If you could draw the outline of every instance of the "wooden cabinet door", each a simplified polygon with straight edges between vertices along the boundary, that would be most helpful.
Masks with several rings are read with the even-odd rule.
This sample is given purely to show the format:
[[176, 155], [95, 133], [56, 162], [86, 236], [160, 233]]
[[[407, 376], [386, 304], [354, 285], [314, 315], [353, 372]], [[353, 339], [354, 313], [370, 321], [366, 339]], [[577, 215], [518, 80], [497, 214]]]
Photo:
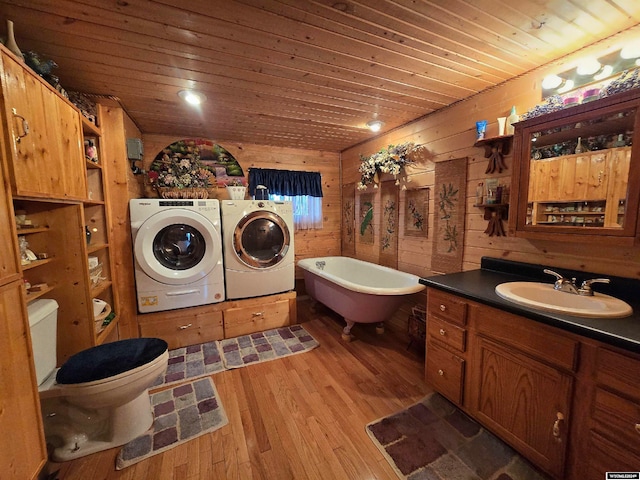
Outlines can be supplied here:
[[56, 136], [52, 146], [53, 159], [62, 173], [63, 187], [65, 198], [82, 199], [87, 199], [87, 187], [82, 127], [80, 113], [67, 103], [59, 98], [54, 92], [47, 90], [43, 95], [47, 111], [56, 112], [48, 118], [50, 130]]
[[[20, 267], [18, 253], [15, 238], [15, 223], [8, 183], [6, 180], [6, 171], [4, 162], [4, 158], [0, 158], [0, 225], [2, 225], [2, 233], [0, 236], [0, 250], [2, 253], [0, 256], [0, 285], [20, 279]], [[2, 128], [0, 121], [0, 129]]]
[[479, 420], [529, 458], [536, 464], [558, 478], [562, 478], [567, 442], [567, 423], [570, 418], [569, 408], [571, 399], [573, 378], [510, 347], [505, 347], [484, 337], [477, 337], [474, 387], [477, 401], [471, 408]]
[[68, 105], [43, 83], [35, 74], [31, 74], [25, 67], [6, 55], [2, 55], [3, 76], [4, 111], [9, 129], [6, 136], [12, 152], [12, 156], [9, 166], [14, 194], [20, 196], [81, 199], [86, 197], [86, 183], [77, 176], [84, 175], [84, 159], [78, 112]]
[[2, 385], [0, 393], [0, 430], [3, 434], [0, 439], [0, 464], [2, 468], [2, 478], [23, 479], [35, 479], [44, 465], [47, 457], [31, 347], [26, 307], [22, 295], [22, 281], [16, 281], [0, 288], [0, 352], [0, 381]]

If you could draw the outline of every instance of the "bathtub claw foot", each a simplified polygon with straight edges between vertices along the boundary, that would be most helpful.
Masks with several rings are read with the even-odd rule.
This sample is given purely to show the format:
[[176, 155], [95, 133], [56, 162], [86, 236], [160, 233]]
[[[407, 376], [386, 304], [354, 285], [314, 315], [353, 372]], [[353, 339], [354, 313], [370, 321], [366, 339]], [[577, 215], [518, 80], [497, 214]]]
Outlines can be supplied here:
[[348, 320], [345, 319], [346, 324], [347, 324], [344, 328], [342, 332], [342, 340], [348, 342], [353, 341], [354, 337], [350, 332], [352, 327], [354, 326], [355, 322]]
[[384, 334], [385, 330], [385, 327], [383, 322], [381, 322], [377, 324], [375, 328], [376, 334], [380, 335]]

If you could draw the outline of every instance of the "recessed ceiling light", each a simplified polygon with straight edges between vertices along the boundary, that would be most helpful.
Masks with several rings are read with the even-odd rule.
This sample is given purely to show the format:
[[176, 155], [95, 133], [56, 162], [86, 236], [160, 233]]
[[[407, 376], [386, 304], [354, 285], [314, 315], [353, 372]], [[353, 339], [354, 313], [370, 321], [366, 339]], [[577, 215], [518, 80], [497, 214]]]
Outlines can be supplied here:
[[372, 120], [366, 123], [367, 126], [371, 131], [376, 132], [380, 131], [380, 130], [384, 124], [382, 121], [378, 120]]
[[199, 105], [205, 101], [206, 101], [206, 97], [203, 93], [195, 91], [186, 90], [182, 90], [178, 92], [179, 97], [183, 99], [186, 102], [192, 105]]

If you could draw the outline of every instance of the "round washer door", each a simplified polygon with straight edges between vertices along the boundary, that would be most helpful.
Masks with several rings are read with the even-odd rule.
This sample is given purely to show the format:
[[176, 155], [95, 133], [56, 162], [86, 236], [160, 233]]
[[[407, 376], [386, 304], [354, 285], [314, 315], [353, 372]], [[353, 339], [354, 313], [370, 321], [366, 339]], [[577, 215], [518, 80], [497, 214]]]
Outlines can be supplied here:
[[238, 223], [233, 235], [233, 248], [238, 258], [247, 266], [259, 269], [269, 268], [277, 265], [284, 260], [290, 245], [290, 234], [286, 221], [276, 214], [268, 211], [254, 211], [244, 216]]
[[221, 260], [222, 250], [220, 239], [212, 222], [202, 215], [190, 210], [171, 209], [154, 214], [140, 226], [135, 238], [134, 247], [135, 258], [142, 269], [150, 278], [162, 283], [174, 285], [190, 284], [208, 275]]

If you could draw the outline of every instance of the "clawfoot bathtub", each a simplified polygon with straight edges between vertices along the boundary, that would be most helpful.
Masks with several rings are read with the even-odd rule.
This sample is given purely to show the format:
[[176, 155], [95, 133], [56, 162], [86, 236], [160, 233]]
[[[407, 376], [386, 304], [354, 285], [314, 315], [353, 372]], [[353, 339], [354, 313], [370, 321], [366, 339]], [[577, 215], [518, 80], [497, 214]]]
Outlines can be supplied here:
[[304, 259], [299, 261], [298, 266], [303, 269], [306, 290], [311, 297], [344, 317], [346, 324], [341, 337], [347, 341], [352, 340], [351, 329], [355, 323], [377, 323], [376, 332], [384, 333], [384, 323], [400, 306], [405, 300], [404, 296], [419, 292], [426, 287], [418, 282], [418, 276], [349, 257], [332, 256]]

